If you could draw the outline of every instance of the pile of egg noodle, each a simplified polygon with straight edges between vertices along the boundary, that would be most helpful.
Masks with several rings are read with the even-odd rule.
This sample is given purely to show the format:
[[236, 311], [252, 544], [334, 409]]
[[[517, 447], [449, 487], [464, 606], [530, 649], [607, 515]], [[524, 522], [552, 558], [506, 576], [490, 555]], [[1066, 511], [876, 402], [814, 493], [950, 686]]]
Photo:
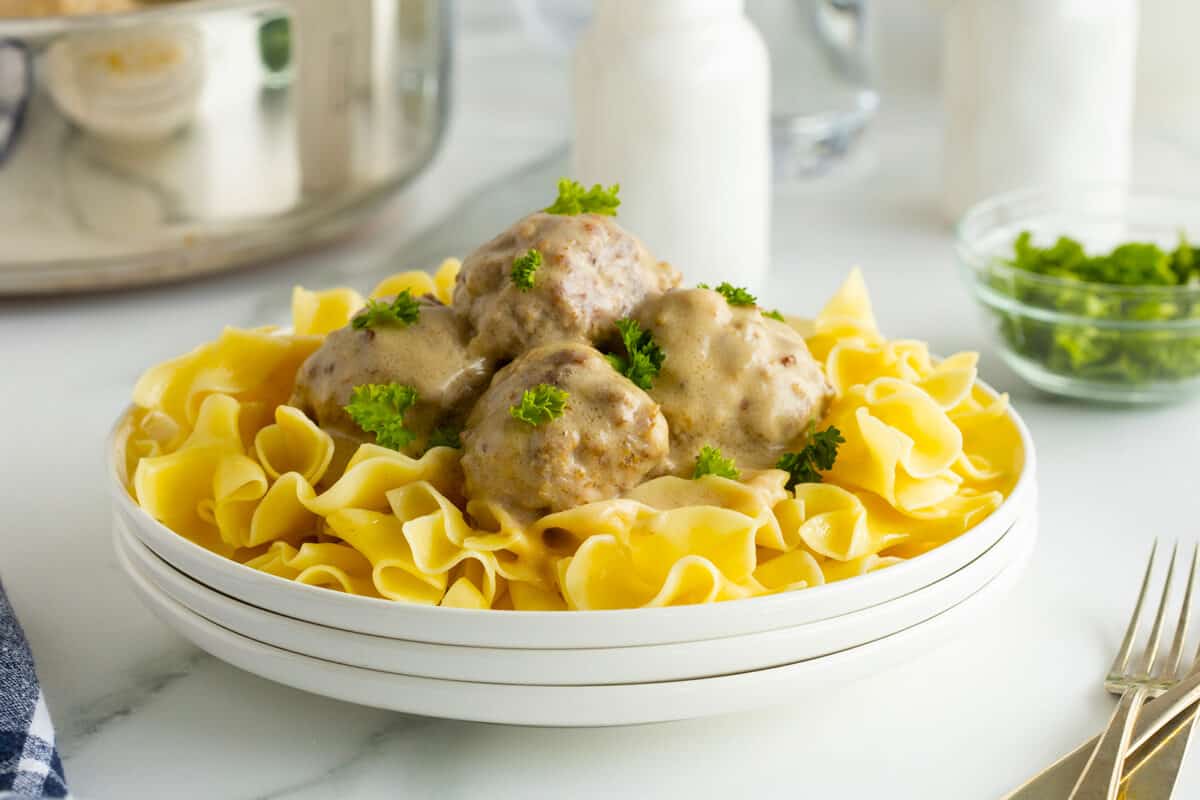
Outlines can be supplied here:
[[[458, 450], [438, 446], [418, 459], [366, 443], [333, 475], [334, 440], [299, 411], [286, 405], [297, 369], [329, 332], [345, 325], [365, 300], [354, 290], [293, 291], [293, 331], [227, 328], [217, 340], [147, 371], [137, 383], [123, 438], [129, 491], [147, 513], [180, 535], [220, 555], [281, 578], [375, 598], [474, 609], [552, 610], [633, 608], [714, 602], [800, 589], [864, 574], [922, 554], [959, 535], [991, 514], [1011, 491], [1023, 466], [1021, 439], [1007, 411], [1007, 397], [988, 394], [976, 384], [976, 353], [960, 353], [935, 363], [923, 342], [883, 339], [876, 326], [862, 276], [856, 271], [812, 322], [796, 322], [836, 393], [822, 428], [836, 424], [846, 440], [824, 481], [785, 489], [787, 474], [777, 470], [745, 471], [741, 479], [657, 477], [623, 496], [555, 513], [524, 527], [505, 517], [475, 520], [465, 514]], [[446, 261], [434, 276], [410, 271], [385, 280], [371, 296], [431, 292], [448, 303], [459, 262]]]

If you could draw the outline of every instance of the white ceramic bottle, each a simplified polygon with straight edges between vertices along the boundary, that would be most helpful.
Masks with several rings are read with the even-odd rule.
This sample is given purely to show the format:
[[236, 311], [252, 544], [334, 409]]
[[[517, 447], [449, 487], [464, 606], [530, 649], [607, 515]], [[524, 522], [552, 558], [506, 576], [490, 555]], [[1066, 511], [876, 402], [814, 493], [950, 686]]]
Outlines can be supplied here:
[[596, 0], [594, 20], [576, 48], [573, 78], [574, 112], [574, 177], [585, 183], [621, 183], [620, 223], [644, 240], [654, 254], [683, 270], [690, 281], [723, 282], [760, 287], [767, 271], [769, 228], [769, 69], [767, 51], [757, 31], [744, 15], [744, 0]]
[[1033, 186], [1048, 188], [1078, 183], [1120, 183], [1129, 180], [1139, 0], [939, 0], [945, 10], [943, 76], [946, 119], [944, 206], [948, 217], [957, 219], [971, 204], [1002, 191]]

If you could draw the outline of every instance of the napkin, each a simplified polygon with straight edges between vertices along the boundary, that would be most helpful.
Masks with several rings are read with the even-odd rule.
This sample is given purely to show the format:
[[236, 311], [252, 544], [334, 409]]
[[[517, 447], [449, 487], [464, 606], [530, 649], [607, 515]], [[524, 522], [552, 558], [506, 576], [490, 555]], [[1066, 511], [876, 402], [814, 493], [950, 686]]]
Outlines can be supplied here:
[[55, 745], [54, 729], [35, 672], [31, 651], [3, 588], [0, 583], [0, 800], [36, 800], [42, 798], [64, 798], [69, 796], [61, 761]]

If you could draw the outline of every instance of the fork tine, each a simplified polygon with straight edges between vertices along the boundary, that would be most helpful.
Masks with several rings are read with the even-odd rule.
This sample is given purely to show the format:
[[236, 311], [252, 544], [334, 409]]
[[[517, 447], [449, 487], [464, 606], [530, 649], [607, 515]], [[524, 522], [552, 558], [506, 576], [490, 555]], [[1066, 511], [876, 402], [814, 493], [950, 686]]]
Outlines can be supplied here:
[[1178, 678], [1190, 620], [1190, 611], [1200, 552], [1200, 542], [1194, 548], [1184, 597], [1177, 628], [1170, 653], [1168, 657], [1164, 679], [1168, 681], [1174, 681]]
[[[1191, 668], [1191, 673], [1195, 673], [1200, 674], [1200, 645], [1198, 645], [1196, 651]], [[1196, 543], [1196, 549], [1197, 553], [1200, 553], [1200, 543]]]
[[[1117, 655], [1110, 669], [1111, 675], [1118, 675], [1124, 671], [1130, 657], [1137, 632], [1142, 609], [1147, 593], [1158, 547], [1157, 538], [1153, 544], [1136, 604], [1133, 613]], [[1196, 658], [1200, 661], [1200, 649]]]
[[1143, 656], [1142, 674], [1147, 676], [1151, 674], [1157, 658], [1161, 637], [1162, 629], [1173, 579], [1175, 564], [1178, 551], [1178, 542], [1172, 547], [1172, 553], [1167, 569], [1167, 574], [1159, 606]]

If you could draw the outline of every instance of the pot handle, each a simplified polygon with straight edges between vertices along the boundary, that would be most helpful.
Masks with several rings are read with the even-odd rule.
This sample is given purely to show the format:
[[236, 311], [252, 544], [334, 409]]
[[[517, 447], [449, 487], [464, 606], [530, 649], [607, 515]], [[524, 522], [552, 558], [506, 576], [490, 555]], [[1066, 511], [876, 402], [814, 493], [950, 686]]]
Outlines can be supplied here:
[[33, 89], [33, 73], [32, 56], [27, 46], [20, 41], [0, 39], [0, 167], [15, 148], [22, 130], [29, 99]]

